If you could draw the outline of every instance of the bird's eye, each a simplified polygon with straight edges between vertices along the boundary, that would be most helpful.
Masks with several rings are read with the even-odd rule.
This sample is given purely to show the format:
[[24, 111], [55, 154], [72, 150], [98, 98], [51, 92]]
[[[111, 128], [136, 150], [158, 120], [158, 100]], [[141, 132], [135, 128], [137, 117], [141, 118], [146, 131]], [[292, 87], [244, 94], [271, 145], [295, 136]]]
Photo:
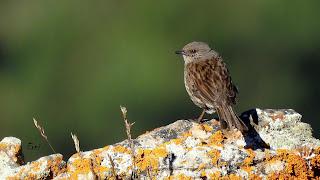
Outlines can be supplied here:
[[196, 50], [192, 49], [194, 50], [190, 50], [191, 53], [196, 53]]

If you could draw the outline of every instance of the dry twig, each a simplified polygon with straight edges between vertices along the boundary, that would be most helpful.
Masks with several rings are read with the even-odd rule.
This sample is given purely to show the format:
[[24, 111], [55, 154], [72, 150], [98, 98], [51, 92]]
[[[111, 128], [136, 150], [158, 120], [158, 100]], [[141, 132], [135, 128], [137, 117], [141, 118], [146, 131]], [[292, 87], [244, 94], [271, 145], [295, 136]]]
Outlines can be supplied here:
[[34, 117], [33, 120], [33, 121], [36, 128], [37, 128], [41, 135], [45, 140], [48, 144], [54, 153], [56, 153], [56, 152], [50, 143], [45, 133], [45, 132], [44, 128], [40, 126], [40, 123], [39, 125], [37, 121]]
[[132, 168], [132, 173], [134, 177], [136, 175], [135, 168], [136, 170], [135, 161], [135, 149], [133, 141], [131, 135], [131, 127], [132, 127], [134, 123], [130, 123], [127, 118], [127, 109], [125, 107], [121, 106], [120, 107], [124, 121], [125, 122], [126, 132], [127, 136], [131, 151], [132, 163], [133, 167]]

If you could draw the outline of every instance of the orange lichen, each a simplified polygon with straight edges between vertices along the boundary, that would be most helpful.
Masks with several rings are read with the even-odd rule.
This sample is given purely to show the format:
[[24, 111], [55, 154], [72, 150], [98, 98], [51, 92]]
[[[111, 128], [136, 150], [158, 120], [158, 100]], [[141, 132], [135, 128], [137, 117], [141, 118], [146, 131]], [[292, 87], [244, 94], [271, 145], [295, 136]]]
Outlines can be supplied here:
[[203, 169], [200, 174], [201, 177], [206, 177], [207, 176], [205, 171]]
[[109, 150], [110, 146], [105, 146], [105, 147], [93, 150], [93, 154], [98, 155], [102, 154], [101, 153]]
[[169, 140], [171, 141], [166, 144], [168, 144], [173, 143], [177, 145], [179, 145], [183, 143], [185, 139], [179, 138], [175, 139]]
[[246, 149], [248, 156], [245, 160], [244, 158], [243, 164], [247, 166], [251, 165], [253, 162], [255, 156], [255, 152], [251, 149]]
[[186, 132], [181, 135], [181, 138], [187, 139], [185, 138], [192, 136], [192, 132], [190, 131], [188, 131]]
[[136, 166], [138, 167], [140, 172], [142, 171], [146, 171], [149, 167], [152, 171], [157, 171], [159, 166], [159, 159], [162, 158], [166, 157], [168, 154], [165, 148], [166, 147], [160, 146], [154, 149], [139, 149], [136, 158]]
[[202, 124], [202, 129], [206, 131], [207, 132], [211, 132], [213, 129], [213, 127], [206, 124]]
[[6, 152], [14, 162], [21, 164], [20, 160], [21, 161], [23, 161], [23, 159], [19, 159], [19, 157], [18, 157], [21, 152], [21, 146], [18, 144], [2, 143], [0, 143], [0, 151], [2, 151]]
[[123, 146], [118, 145], [114, 147], [113, 150], [115, 152], [123, 153], [130, 154], [131, 152], [132, 151], [127, 148]]
[[31, 166], [32, 171], [39, 171], [40, 169], [40, 163], [36, 161], [35, 161], [30, 164]]
[[[21, 179], [23, 176], [23, 179], [39, 179], [41, 176], [40, 172], [43, 171], [49, 171], [50, 176], [55, 177], [59, 174], [65, 172], [65, 166], [61, 166], [62, 162], [63, 161], [61, 156], [58, 156], [51, 160], [42, 160], [31, 162], [28, 167], [22, 167], [14, 176], [10, 177], [10, 176], [5, 179]], [[41, 169], [44, 168], [43, 170]]]
[[243, 160], [243, 166], [242, 164], [241, 169], [245, 171], [250, 175], [250, 174], [254, 168], [254, 166], [252, 166], [255, 155], [254, 151], [251, 149], [246, 149], [247, 153], [248, 153], [248, 157]]
[[271, 115], [272, 120], [276, 120], [277, 119], [282, 120], [286, 117], [285, 116], [284, 112], [278, 112]]
[[315, 152], [316, 156], [314, 157], [310, 160], [311, 168], [314, 173], [315, 176], [320, 176], [320, 147], [316, 149]]
[[308, 178], [310, 172], [308, 172], [308, 166], [305, 160], [300, 157], [300, 156], [292, 154], [289, 154], [286, 160], [287, 162], [286, 169], [285, 167], [285, 172], [288, 174], [290, 174], [302, 179], [307, 179], [307, 176]]
[[[62, 160], [62, 156], [59, 156], [59, 157], [52, 160], [48, 160], [47, 165], [50, 169], [50, 171], [53, 176], [53, 177], [57, 176], [57, 175], [62, 173], [66, 171], [66, 168], [64, 163], [62, 163], [63, 159]], [[60, 166], [63, 164], [65, 166]]]
[[192, 136], [192, 133], [189, 131], [184, 133], [178, 138], [172, 139], [169, 141], [164, 143], [163, 145], [167, 145], [173, 143], [177, 145], [181, 145], [188, 137]]
[[219, 171], [215, 171], [217, 172], [211, 173], [209, 175], [210, 179], [214, 179], [212, 180], [219, 179], [221, 176], [221, 172]]
[[252, 166], [242, 166], [241, 169], [245, 171], [250, 175], [250, 174], [254, 169], [254, 167]]
[[8, 146], [8, 145], [4, 143], [0, 143], [0, 151], [6, 151], [6, 150]]
[[209, 151], [208, 154], [211, 158], [211, 161], [213, 165], [217, 165], [218, 163], [219, 157], [220, 159], [220, 154], [219, 150], [215, 149], [213, 149]]
[[169, 154], [168, 153], [164, 147], [157, 147], [159, 148], [155, 148], [153, 151], [153, 154], [157, 156], [158, 157], [164, 158], [165, 157]]
[[214, 145], [222, 147], [223, 146], [222, 142], [223, 142], [224, 137], [221, 131], [218, 131], [214, 133], [214, 134], [209, 137], [209, 141], [208, 145]]
[[199, 171], [205, 168], [206, 166], [206, 164], [205, 163], [201, 163], [197, 169], [197, 171]]
[[98, 175], [102, 175], [100, 174], [110, 171], [111, 169], [107, 167], [101, 166], [97, 166], [93, 168], [94, 173]]
[[239, 176], [234, 174], [230, 174], [230, 175], [225, 176], [218, 179], [225, 180], [241, 180], [243, 179]]
[[166, 180], [192, 180], [193, 178], [189, 176], [183, 174], [179, 174], [177, 175], [170, 176], [166, 178], [164, 179]]
[[250, 180], [263, 180], [261, 179], [263, 178], [258, 175], [254, 174], [250, 174], [249, 177]]
[[294, 179], [292, 178], [299, 179], [308, 179], [316, 177], [320, 176], [319, 175], [317, 170], [317, 163], [320, 158], [317, 161], [317, 156], [316, 156], [310, 160], [310, 165], [312, 166], [309, 166], [307, 160], [303, 158], [294, 151], [290, 151], [282, 149], [278, 149], [280, 150], [277, 150], [277, 155], [274, 156], [266, 160], [268, 162], [273, 162], [277, 160], [279, 160], [285, 162], [285, 167], [282, 171], [278, 172], [274, 172], [268, 175], [268, 179]]
[[98, 154], [93, 153], [92, 156], [92, 168], [95, 174], [97, 174], [99, 176], [103, 175], [101, 174], [109, 171], [111, 171], [111, 169], [107, 167], [101, 165], [101, 163], [103, 159], [99, 154], [101, 153], [99, 152], [97, 152]]
[[91, 164], [91, 159], [83, 158], [77, 158], [69, 165], [68, 166], [68, 172], [72, 174], [71, 175], [72, 179], [78, 179], [78, 175], [81, 174], [89, 174], [87, 173], [91, 172], [92, 167]]

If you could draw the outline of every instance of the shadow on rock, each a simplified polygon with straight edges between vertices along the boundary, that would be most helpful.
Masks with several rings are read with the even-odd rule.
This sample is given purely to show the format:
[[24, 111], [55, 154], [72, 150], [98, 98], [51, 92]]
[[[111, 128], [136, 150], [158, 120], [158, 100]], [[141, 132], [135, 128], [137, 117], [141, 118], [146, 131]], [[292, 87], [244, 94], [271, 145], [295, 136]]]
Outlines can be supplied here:
[[268, 149], [271, 147], [261, 138], [259, 134], [256, 130], [255, 127], [257, 127], [259, 125], [258, 116], [256, 109], [252, 109], [247, 111], [246, 111], [241, 114], [240, 117], [247, 126], [248, 126], [249, 130], [247, 133], [243, 134], [246, 144], [245, 148], [248, 149], [250, 148], [254, 150], [259, 149], [263, 150], [267, 148]]

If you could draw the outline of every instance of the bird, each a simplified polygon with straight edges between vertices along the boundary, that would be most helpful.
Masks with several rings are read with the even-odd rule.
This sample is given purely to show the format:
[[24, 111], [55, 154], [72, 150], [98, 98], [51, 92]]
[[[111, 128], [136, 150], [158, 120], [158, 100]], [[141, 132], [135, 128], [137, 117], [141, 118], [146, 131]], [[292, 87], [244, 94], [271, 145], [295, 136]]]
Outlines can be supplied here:
[[181, 50], [174, 52], [177, 54], [183, 56], [184, 62], [184, 82], [186, 90], [191, 99], [194, 104], [203, 109], [203, 110], [198, 119], [200, 123], [205, 113], [212, 114], [216, 112], [219, 117], [220, 125], [221, 129], [233, 129], [235, 128], [242, 132], [242, 133], [248, 131], [248, 127], [246, 125], [234, 112], [233, 107], [236, 103], [236, 98], [238, 93], [238, 89], [233, 83], [229, 72], [222, 58], [215, 50], [211, 49], [207, 43], [201, 42], [193, 42], [186, 44]]

